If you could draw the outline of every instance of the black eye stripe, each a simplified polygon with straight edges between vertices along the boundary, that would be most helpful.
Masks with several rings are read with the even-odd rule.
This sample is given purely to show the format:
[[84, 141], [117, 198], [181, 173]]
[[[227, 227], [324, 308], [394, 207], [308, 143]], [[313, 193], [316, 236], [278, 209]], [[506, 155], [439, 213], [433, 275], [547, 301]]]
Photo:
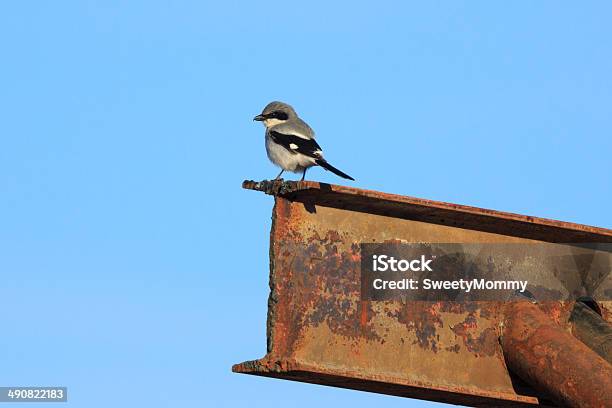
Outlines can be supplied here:
[[269, 119], [275, 118], [273, 119], [286, 120], [288, 119], [288, 114], [284, 112], [280, 111], [274, 111], [264, 116]]

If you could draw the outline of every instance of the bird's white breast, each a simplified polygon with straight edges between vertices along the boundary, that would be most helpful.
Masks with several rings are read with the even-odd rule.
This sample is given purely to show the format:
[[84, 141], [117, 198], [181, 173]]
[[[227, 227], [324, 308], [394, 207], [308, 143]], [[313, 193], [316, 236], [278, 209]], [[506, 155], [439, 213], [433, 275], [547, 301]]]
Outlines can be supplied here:
[[295, 172], [300, 172], [304, 169], [314, 165], [314, 159], [303, 154], [291, 152], [281, 145], [274, 142], [268, 134], [266, 134], [266, 149], [268, 157], [273, 163], [285, 170]]

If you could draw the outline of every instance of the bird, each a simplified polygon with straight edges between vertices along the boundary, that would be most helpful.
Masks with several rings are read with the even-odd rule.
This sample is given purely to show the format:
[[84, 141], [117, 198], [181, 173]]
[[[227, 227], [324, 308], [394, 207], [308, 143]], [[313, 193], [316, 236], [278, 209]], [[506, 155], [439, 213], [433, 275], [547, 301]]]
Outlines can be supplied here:
[[280, 167], [281, 171], [275, 179], [279, 179], [285, 170], [297, 173], [302, 172], [302, 182], [305, 178], [307, 169], [317, 165], [343, 178], [355, 181], [352, 177], [329, 164], [323, 155], [322, 149], [316, 141], [314, 132], [308, 124], [299, 117], [292, 106], [284, 102], [274, 101], [266, 105], [261, 114], [254, 117], [253, 121], [261, 121], [265, 127], [265, 144], [268, 158], [276, 165]]

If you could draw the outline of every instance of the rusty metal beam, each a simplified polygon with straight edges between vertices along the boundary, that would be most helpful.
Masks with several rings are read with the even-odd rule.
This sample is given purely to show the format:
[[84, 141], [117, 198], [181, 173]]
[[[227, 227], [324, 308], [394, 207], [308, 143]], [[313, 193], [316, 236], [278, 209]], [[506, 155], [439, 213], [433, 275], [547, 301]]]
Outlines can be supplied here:
[[264, 181], [258, 182], [249, 180], [243, 182], [243, 188], [259, 191], [291, 200], [310, 204], [350, 210], [450, 226], [556, 243], [585, 243], [589, 242], [604, 243], [612, 243], [612, 230], [603, 228], [584, 225], [475, 207], [374, 191], [310, 181]]
[[502, 346], [507, 363], [510, 369], [524, 380], [552, 397], [555, 401], [563, 406], [578, 407], [612, 407], [612, 366], [601, 357], [553, 321], [536, 305], [527, 301], [514, 301], [506, 306], [504, 326], [502, 337]]
[[[313, 182], [245, 181], [243, 187], [273, 195], [275, 199], [270, 238], [270, 290], [267, 328], [268, 348], [265, 358], [234, 365], [233, 371], [237, 372], [472, 406], [555, 406], [546, 394], [509, 372], [499, 338], [504, 317], [505, 302], [441, 302], [362, 301], [360, 297], [360, 260], [359, 243], [389, 241], [443, 243], [519, 243], [548, 242], [561, 243], [612, 242], [612, 230], [458, 205]], [[542, 312], [568, 333], [572, 330], [569, 320], [574, 302], [546, 303]], [[604, 320], [612, 322], [612, 301], [599, 302]]]

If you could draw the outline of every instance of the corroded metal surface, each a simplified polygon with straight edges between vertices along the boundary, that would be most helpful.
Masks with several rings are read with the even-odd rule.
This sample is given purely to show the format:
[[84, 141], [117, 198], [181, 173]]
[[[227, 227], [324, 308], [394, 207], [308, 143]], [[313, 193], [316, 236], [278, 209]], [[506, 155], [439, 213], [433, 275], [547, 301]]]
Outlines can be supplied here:
[[509, 368], [530, 384], [545, 392], [561, 405], [575, 407], [612, 407], [612, 366], [605, 360], [549, 318], [538, 306], [527, 301], [508, 302], [502, 337], [502, 346]]
[[[476, 406], [551, 405], [545, 396], [509, 373], [500, 342], [505, 303], [497, 302], [436, 302], [360, 301], [360, 262], [359, 243], [370, 242], [494, 243], [555, 242], [612, 242], [612, 231], [604, 229], [388, 194], [311, 182], [245, 182], [242, 186], [275, 195], [270, 253], [270, 292], [268, 314], [268, 353], [263, 359], [235, 365], [233, 371], [416, 398]], [[569, 330], [569, 318], [573, 305], [568, 302], [550, 302], [542, 305], [543, 312], [557, 324]], [[603, 319], [612, 319], [610, 302], [601, 302]]]
[[612, 365], [612, 324], [602, 319], [600, 315], [581, 302], [576, 302], [570, 317], [570, 322], [572, 329], [572, 334]]

